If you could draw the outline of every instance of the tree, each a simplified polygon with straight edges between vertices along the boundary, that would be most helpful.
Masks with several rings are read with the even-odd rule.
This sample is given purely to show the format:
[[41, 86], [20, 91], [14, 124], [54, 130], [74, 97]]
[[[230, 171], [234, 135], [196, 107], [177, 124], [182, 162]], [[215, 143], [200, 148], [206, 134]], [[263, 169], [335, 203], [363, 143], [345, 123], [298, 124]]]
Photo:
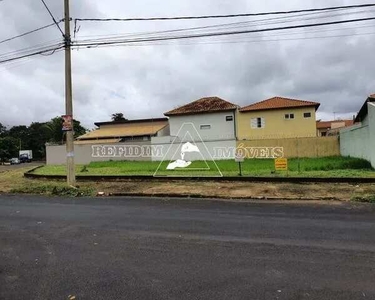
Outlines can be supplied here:
[[17, 140], [19, 150], [23, 149], [27, 149], [28, 143], [29, 145], [29, 140], [30, 140], [28, 127], [24, 125], [17, 125], [19, 126], [14, 126], [9, 129], [8, 132], [8, 136], [12, 137]]
[[[65, 134], [62, 130], [63, 121], [61, 117], [56, 117], [47, 122], [43, 123], [35, 122], [27, 126], [22, 125], [18, 126], [14, 126], [8, 130], [0, 123], [0, 159], [8, 159], [12, 157], [18, 157], [18, 150], [32, 150], [34, 159], [45, 159], [45, 144], [48, 142], [57, 143], [59, 144], [64, 143], [65, 138]], [[86, 133], [87, 129], [83, 127], [79, 121], [73, 119], [74, 136], [75, 138]]]
[[18, 152], [19, 148], [18, 141], [16, 138], [10, 137], [3, 137], [5, 138], [0, 138], [0, 160], [4, 161], [9, 159], [13, 157], [18, 157]]
[[124, 113], [116, 113], [112, 114], [111, 118], [113, 122], [117, 122], [125, 121], [129, 120], [125, 118], [123, 114]]
[[[63, 119], [60, 117], [56, 117], [47, 122], [44, 127], [48, 129], [49, 131], [49, 137], [48, 142], [59, 143], [63, 143], [65, 140], [65, 132], [62, 131]], [[87, 129], [82, 126], [80, 122], [81, 121], [73, 120], [74, 138], [76, 138], [86, 133]]]
[[4, 125], [0, 123], [0, 137], [4, 137], [7, 133], [7, 129]]
[[28, 128], [30, 141], [29, 139], [29, 145], [28, 143], [27, 148], [23, 147], [23, 149], [28, 149], [33, 151], [33, 158], [37, 160], [44, 159], [46, 154], [45, 153], [45, 143], [49, 140], [50, 136], [50, 132], [45, 123], [34, 122]]

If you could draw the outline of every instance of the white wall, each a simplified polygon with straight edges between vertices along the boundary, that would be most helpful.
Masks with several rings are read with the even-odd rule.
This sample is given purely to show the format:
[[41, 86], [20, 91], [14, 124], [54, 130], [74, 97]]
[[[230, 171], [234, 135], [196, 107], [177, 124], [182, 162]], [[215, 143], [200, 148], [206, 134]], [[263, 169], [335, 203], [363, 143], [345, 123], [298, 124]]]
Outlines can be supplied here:
[[375, 103], [368, 103], [369, 119], [370, 136], [369, 145], [369, 151], [371, 154], [371, 162], [373, 167], [375, 168]]
[[[197, 139], [199, 134], [203, 141], [226, 140], [235, 139], [235, 111], [225, 111], [227, 112], [208, 113], [191, 115], [171, 116], [169, 120], [170, 128], [170, 136], [177, 136], [183, 138], [188, 130], [194, 139]], [[200, 129], [200, 125], [209, 125], [212, 127], [209, 129]], [[232, 116], [233, 121], [226, 121], [226, 116]], [[195, 126], [189, 125], [182, 126], [191, 122]], [[192, 129], [195, 127], [196, 131]]]
[[[126, 143], [107, 144], [77, 145], [74, 146], [75, 160], [75, 164], [88, 164], [91, 162], [100, 161], [119, 160], [144, 161], [151, 160], [151, 151], [148, 150], [143, 153], [139, 152], [139, 154], [135, 155], [127, 153], [125, 148], [122, 148], [120, 152], [118, 148], [125, 147], [137, 148], [140, 151], [145, 150], [151, 146], [150, 141], [141, 142], [139, 141], [130, 141]], [[46, 145], [46, 161], [47, 165], [60, 165], [66, 163], [66, 145]], [[113, 149], [112, 145], [117, 147], [117, 149]]]
[[[193, 143], [200, 149], [200, 153], [188, 153], [185, 158], [192, 161], [197, 160], [213, 160], [234, 159], [234, 151], [226, 153], [228, 155], [225, 157], [217, 157], [220, 152], [219, 148], [230, 149], [236, 149], [236, 140], [232, 140], [215, 141], [197, 142]], [[162, 147], [163, 158], [152, 156], [152, 160], [154, 161], [169, 160], [167, 161], [181, 159], [180, 154], [181, 147], [183, 143], [178, 140], [173, 141], [173, 137], [165, 137], [161, 138], [152, 138], [152, 145], [155, 146], [157, 145]]]
[[341, 155], [354, 157], [361, 158], [365, 159], [371, 162], [372, 165], [375, 169], [375, 105], [372, 103], [368, 103], [368, 114], [361, 123], [361, 124], [346, 128], [340, 130], [340, 149]]

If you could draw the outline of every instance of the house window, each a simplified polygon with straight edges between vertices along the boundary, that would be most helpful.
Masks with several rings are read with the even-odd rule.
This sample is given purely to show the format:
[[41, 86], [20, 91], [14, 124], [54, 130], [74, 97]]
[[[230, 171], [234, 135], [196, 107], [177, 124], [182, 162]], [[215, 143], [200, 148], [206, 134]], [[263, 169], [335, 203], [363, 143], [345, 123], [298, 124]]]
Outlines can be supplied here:
[[323, 137], [327, 136], [327, 132], [322, 132], [321, 135]]
[[200, 125], [200, 129], [202, 130], [206, 130], [211, 129], [211, 125]]
[[304, 118], [311, 118], [311, 112], [306, 112], [308, 113], [304, 113]]
[[258, 128], [264, 128], [265, 126], [265, 119], [263, 118], [252, 118], [251, 121], [251, 128], [255, 129]]
[[233, 121], [233, 116], [226, 116], [226, 121]]
[[294, 114], [292, 113], [288, 114], [285, 114], [284, 118], [287, 120], [294, 119]]

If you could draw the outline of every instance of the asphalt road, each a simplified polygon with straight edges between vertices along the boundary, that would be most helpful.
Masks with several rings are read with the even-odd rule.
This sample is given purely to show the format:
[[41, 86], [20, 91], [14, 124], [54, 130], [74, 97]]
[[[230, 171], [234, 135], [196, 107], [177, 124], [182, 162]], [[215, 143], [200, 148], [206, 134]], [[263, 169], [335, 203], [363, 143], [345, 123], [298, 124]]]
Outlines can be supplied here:
[[127, 299], [341, 299], [375, 299], [375, 210], [373, 206], [261, 203], [236, 203], [125, 198], [73, 199], [35, 197], [31, 196], [0, 196], [0, 299], [75, 299]]

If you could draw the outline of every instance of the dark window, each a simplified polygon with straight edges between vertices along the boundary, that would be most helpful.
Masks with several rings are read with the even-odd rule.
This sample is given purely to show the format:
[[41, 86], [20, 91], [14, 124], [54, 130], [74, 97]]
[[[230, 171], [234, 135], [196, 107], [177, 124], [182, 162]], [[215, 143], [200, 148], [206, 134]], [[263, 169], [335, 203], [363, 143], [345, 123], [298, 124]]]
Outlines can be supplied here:
[[290, 119], [294, 119], [294, 114], [292, 113], [290, 114], [285, 114], [284, 118], [288, 120]]
[[226, 121], [233, 121], [233, 116], [226, 116]]
[[324, 137], [327, 136], [327, 132], [322, 132], [321, 135], [322, 136]]
[[263, 118], [252, 118], [251, 121], [251, 128], [255, 129], [258, 128], [264, 128], [265, 126], [265, 119]]
[[200, 129], [202, 130], [206, 130], [211, 128], [211, 125], [200, 125]]
[[304, 113], [304, 118], [311, 118], [311, 112], [306, 112], [308, 113]]

